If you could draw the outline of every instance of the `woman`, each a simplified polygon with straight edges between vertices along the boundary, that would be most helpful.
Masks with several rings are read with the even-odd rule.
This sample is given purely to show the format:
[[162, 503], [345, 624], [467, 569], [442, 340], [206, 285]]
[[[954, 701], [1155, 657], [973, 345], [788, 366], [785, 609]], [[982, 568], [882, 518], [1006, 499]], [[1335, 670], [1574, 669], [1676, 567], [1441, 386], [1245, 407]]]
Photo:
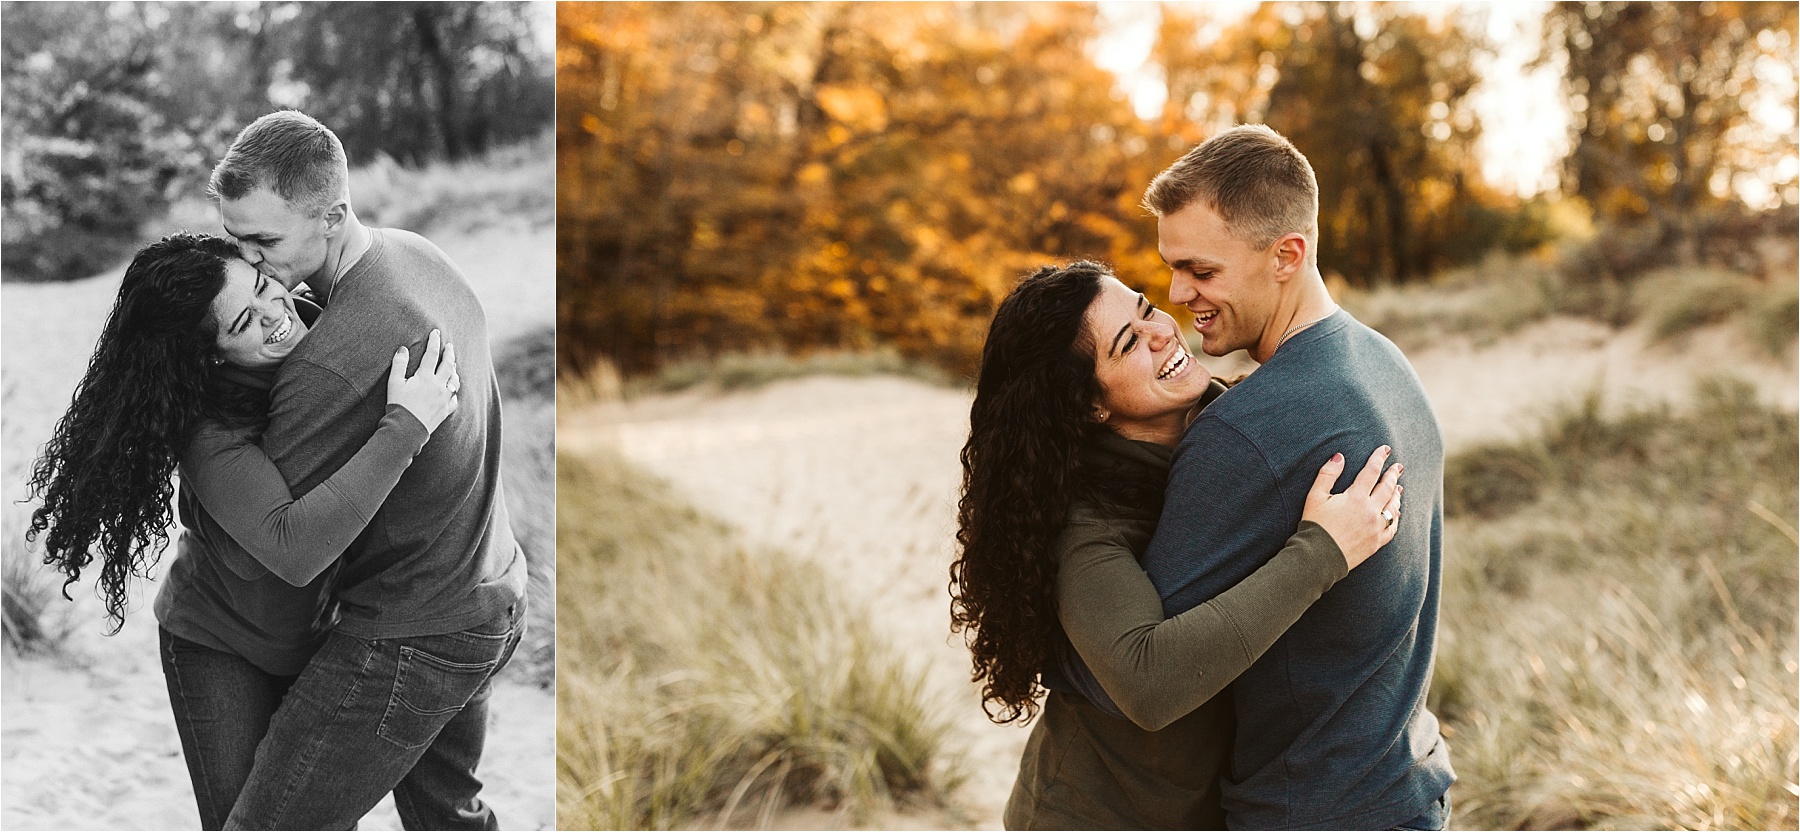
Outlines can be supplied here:
[[233, 243], [215, 236], [176, 234], [143, 248], [130, 264], [84, 377], [33, 470], [31, 489], [44, 502], [33, 514], [27, 539], [43, 536], [46, 562], [65, 574], [65, 591], [99, 558], [99, 586], [114, 633], [122, 625], [131, 578], [148, 574], [167, 542], [174, 470], [181, 468], [179, 553], [156, 599], [164, 673], [204, 829], [222, 828], [254, 759], [256, 747], [282, 697], [317, 647], [333, 617], [328, 589], [335, 561], [366, 525], [430, 435], [458, 405], [454, 350], [431, 332], [418, 373], [406, 377], [407, 349], [396, 350], [387, 385], [387, 413], [367, 443], [329, 479], [297, 498], [257, 443], [267, 421], [274, 372], [304, 338], [317, 309], [243, 261]]
[[1400, 465], [1379, 476], [1387, 449], [1377, 450], [1348, 492], [1329, 492], [1345, 462], [1339, 454], [1326, 464], [1308, 496], [1301, 526], [1277, 557], [1213, 601], [1165, 621], [1158, 594], [1137, 563], [1156, 527], [1173, 447], [1199, 408], [1225, 390], [1186, 350], [1173, 320], [1095, 263], [1079, 262], [1063, 268], [1045, 268], [1023, 281], [997, 309], [983, 353], [968, 442], [963, 451], [964, 491], [959, 513], [960, 554], [952, 567], [953, 627], [967, 634], [989, 715], [1000, 723], [1034, 716], [1042, 688], [1050, 689], [1025, 751], [1005, 817], [1007, 828], [1223, 828], [1218, 783], [1235, 730], [1229, 700], [1212, 696], [1250, 665], [1330, 586], [1392, 538], [1398, 509]]

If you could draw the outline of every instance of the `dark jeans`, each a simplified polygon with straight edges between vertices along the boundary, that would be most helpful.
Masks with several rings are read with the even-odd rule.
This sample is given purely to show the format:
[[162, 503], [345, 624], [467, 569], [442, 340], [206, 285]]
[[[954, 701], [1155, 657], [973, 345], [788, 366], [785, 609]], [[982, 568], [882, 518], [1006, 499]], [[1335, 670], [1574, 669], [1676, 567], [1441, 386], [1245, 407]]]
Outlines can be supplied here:
[[271, 675], [241, 657], [186, 640], [159, 628], [160, 656], [172, 708], [203, 829], [221, 830], [251, 770], [257, 746], [267, 731], [271, 719], [296, 677]]
[[255, 766], [226, 822], [229, 829], [350, 829], [391, 790], [406, 829], [499, 829], [494, 813], [477, 796], [482, 785], [474, 774], [484, 746], [492, 676], [509, 660], [523, 631], [523, 601], [485, 624], [451, 634], [368, 640], [333, 632], [287, 694], [256, 754]]
[[1447, 829], [1450, 816], [1450, 804], [1447, 792], [1438, 798], [1436, 802], [1417, 818], [1395, 827], [1396, 830], [1405, 830], [1409, 832], [1434, 832]]

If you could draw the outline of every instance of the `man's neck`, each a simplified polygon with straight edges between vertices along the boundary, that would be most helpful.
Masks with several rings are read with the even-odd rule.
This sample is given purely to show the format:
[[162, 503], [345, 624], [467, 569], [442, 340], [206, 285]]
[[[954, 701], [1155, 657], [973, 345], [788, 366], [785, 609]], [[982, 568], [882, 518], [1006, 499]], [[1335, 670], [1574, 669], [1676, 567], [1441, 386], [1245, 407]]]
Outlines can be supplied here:
[[368, 251], [373, 239], [371, 231], [352, 214], [345, 219], [344, 233], [329, 240], [325, 261], [319, 270], [304, 282], [322, 299], [328, 299], [337, 283], [360, 259]]
[[1251, 351], [1251, 357], [1259, 364], [1266, 363], [1285, 340], [1336, 312], [1339, 307], [1332, 299], [1316, 269], [1309, 269], [1306, 274], [1296, 276], [1289, 289], [1278, 302], [1276, 311], [1264, 329], [1261, 337]]

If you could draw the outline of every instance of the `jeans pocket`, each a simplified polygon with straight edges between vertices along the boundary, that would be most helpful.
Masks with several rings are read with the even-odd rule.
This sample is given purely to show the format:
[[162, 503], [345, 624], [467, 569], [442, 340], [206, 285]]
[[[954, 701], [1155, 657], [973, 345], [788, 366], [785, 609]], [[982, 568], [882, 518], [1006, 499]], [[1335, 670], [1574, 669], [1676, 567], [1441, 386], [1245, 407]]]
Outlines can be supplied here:
[[377, 732], [380, 737], [403, 748], [412, 749], [429, 744], [443, 727], [462, 709], [488, 679], [496, 665], [497, 658], [475, 663], [454, 662], [403, 644], [400, 649], [393, 691]]

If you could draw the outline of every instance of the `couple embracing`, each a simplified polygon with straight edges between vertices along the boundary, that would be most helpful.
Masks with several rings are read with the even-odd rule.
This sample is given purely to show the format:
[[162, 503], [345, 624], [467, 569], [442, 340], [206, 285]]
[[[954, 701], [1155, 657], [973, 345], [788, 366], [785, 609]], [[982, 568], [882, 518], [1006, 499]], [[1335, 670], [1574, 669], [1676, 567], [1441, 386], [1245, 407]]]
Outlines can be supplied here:
[[1045, 268], [1025, 279], [999, 306], [984, 348], [967, 446], [952, 587], [954, 626], [966, 630], [985, 704], [1000, 722], [1037, 716], [1005, 814], [1007, 828], [1444, 829], [1453, 774], [1436, 719], [1427, 708], [1441, 579], [1442, 436], [1417, 376], [1397, 348], [1332, 303], [1316, 264], [1318, 191], [1310, 164], [1287, 140], [1263, 126], [1239, 126], [1208, 139], [1154, 178], [1143, 202], [1158, 218], [1158, 249], [1171, 271], [1169, 299], [1190, 309], [1209, 356], [1245, 349], [1260, 367], [1235, 385], [1214, 380], [1191, 354], [1174, 321], [1095, 262]]
[[173, 234], [137, 252], [70, 408], [35, 465], [31, 485], [41, 501], [29, 533], [44, 540], [45, 560], [73, 582], [98, 561], [98, 583], [115, 627], [123, 622], [131, 580], [146, 574], [167, 541], [174, 473], [179, 470], [177, 553], [154, 604], [170, 701], [204, 828], [350, 829], [390, 791], [407, 829], [498, 829], [475, 774], [485, 741], [491, 680], [515, 650], [524, 626], [526, 566], [511, 529], [501, 485], [501, 411], [482, 307], [456, 266], [433, 243], [406, 231], [365, 227], [352, 210], [345, 152], [333, 132], [304, 114], [282, 110], [246, 126], [212, 172], [209, 188], [229, 238]]

